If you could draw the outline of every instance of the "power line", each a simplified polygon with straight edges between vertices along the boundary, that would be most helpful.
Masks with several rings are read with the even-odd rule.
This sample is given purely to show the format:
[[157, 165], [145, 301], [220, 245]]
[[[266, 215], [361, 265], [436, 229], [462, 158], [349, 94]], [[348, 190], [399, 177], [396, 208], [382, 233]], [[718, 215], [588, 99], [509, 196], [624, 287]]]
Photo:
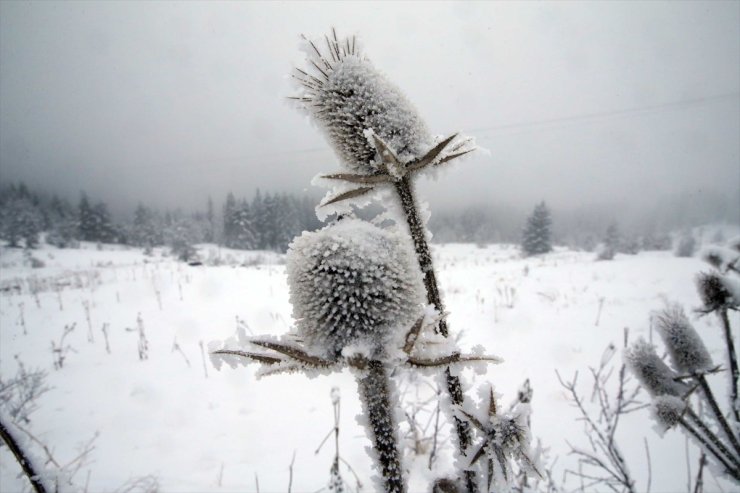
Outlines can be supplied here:
[[[666, 103], [575, 115], [561, 117], [549, 119], [537, 120], [468, 129], [465, 131], [471, 133], [495, 133], [499, 131], [525, 129], [564, 123], [575, 123], [619, 117], [627, 117], [673, 110], [698, 105], [739, 98], [740, 92], [730, 93], [679, 100]], [[202, 160], [185, 161], [144, 165], [131, 165], [127, 168], [163, 168], [176, 167], [180, 168], [220, 163], [237, 162], [241, 163], [251, 160], [299, 154], [324, 152], [328, 154], [331, 149], [324, 147], [312, 147], [292, 150], [258, 153], [240, 156]]]
[[667, 103], [615, 110], [583, 114], [550, 119], [529, 121], [525, 122], [470, 129], [469, 132], [486, 132], [500, 130], [504, 130], [543, 126], [552, 124], [583, 121], [608, 118], [622, 116], [636, 116], [656, 112], [678, 109], [685, 107], [731, 99], [736, 99], [740, 96], [739, 92], [681, 100]]

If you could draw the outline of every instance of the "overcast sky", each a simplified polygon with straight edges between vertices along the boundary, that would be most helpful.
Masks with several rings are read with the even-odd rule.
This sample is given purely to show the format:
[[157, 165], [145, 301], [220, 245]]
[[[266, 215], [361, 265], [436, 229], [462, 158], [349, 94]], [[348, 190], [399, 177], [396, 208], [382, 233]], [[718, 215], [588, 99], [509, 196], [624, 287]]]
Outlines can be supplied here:
[[425, 182], [421, 192], [438, 204], [499, 203], [529, 204], [544, 198], [559, 208], [599, 201], [642, 200], [677, 191], [701, 192], [712, 189], [737, 193], [740, 180], [740, 2], [428, 3], [290, 3], [0, 2], [0, 180], [19, 181], [76, 197], [81, 189], [119, 210], [141, 201], [160, 207], [202, 207], [209, 195], [219, 202], [229, 189], [239, 196], [251, 196], [254, 190], [311, 190], [311, 176], [337, 169], [337, 161], [320, 132], [285, 101], [293, 90], [287, 75], [293, 65], [302, 66], [299, 33], [317, 37], [335, 25], [340, 34], [359, 34], [367, 56], [409, 96], [436, 135], [463, 130], [489, 150], [453, 167], [435, 183]]

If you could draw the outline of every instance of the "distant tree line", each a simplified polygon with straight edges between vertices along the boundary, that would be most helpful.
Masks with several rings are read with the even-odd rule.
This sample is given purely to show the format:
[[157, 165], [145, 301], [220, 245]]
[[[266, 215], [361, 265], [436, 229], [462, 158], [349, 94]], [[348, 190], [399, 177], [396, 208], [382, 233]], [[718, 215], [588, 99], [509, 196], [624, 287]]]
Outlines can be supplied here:
[[[619, 204], [590, 204], [568, 209], [549, 209], [553, 217], [551, 229], [551, 243], [585, 251], [595, 251], [604, 244], [615, 253], [635, 253], [640, 250], [671, 250], [676, 240], [671, 232], [684, 232], [692, 228], [714, 223], [740, 224], [740, 194], [729, 195], [704, 192], [701, 196], [683, 193], [658, 199], [650, 208], [629, 203]], [[462, 208], [442, 210], [432, 215], [429, 222], [434, 242], [505, 243], [522, 244], [525, 227], [532, 209], [501, 204], [472, 206]]]
[[263, 249], [285, 252], [291, 239], [302, 231], [316, 229], [321, 226], [314, 213], [315, 200], [308, 197], [300, 197], [287, 193], [276, 194], [257, 192], [251, 201], [228, 194], [218, 218], [212, 199], [208, 199], [205, 211], [186, 213], [179, 209], [163, 213], [140, 203], [128, 221], [114, 221], [104, 201], [91, 201], [84, 192], [75, 206], [64, 198], [46, 195], [30, 190], [24, 183], [0, 186], [0, 236], [11, 247], [35, 248], [39, 244], [41, 232], [46, 232], [46, 242], [61, 248], [76, 246], [80, 241], [125, 244], [149, 249], [159, 246], [168, 246], [185, 261], [194, 253], [193, 245], [199, 243], [216, 243], [234, 249]]
[[[180, 258], [188, 259], [193, 253], [192, 244], [215, 243], [234, 249], [263, 249], [284, 252], [292, 238], [304, 230], [314, 230], [322, 226], [314, 214], [316, 198], [286, 193], [264, 193], [259, 190], [249, 199], [229, 193], [218, 208], [209, 197], [205, 210], [187, 213], [179, 209], [162, 212], [140, 203], [126, 221], [114, 221], [105, 202], [91, 200], [84, 192], [77, 203], [36, 192], [21, 184], [0, 185], [0, 237], [13, 247], [34, 248], [39, 242], [41, 233], [46, 232], [46, 242], [62, 248], [74, 246], [80, 241], [126, 244], [150, 249], [159, 246], [170, 246]], [[681, 194], [659, 200], [650, 209], [624, 204], [600, 207], [592, 204], [571, 210], [548, 210], [554, 218], [548, 229], [548, 243], [588, 251], [600, 250], [607, 257], [617, 253], [635, 253], [640, 250], [670, 250], [675, 240], [670, 233], [713, 222], [740, 223], [739, 197], [705, 193], [701, 196]], [[442, 210], [431, 216], [429, 226], [435, 242], [509, 243], [522, 244], [530, 212], [523, 208], [499, 205]]]

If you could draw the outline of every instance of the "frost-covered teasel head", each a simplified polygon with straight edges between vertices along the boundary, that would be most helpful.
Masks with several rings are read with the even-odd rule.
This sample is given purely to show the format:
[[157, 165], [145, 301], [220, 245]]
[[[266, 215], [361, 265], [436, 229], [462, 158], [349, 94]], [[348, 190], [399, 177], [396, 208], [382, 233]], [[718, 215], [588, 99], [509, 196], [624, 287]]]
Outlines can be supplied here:
[[327, 357], [336, 358], [347, 345], [359, 343], [368, 344], [373, 352], [380, 354], [391, 336], [408, 328], [419, 315], [424, 298], [420, 272], [408, 245], [402, 236], [379, 228], [367, 222], [355, 219], [345, 219], [318, 231], [304, 233], [293, 241], [288, 252], [287, 267], [291, 301], [298, 331], [310, 349]]
[[681, 373], [690, 374], [711, 370], [712, 365], [711, 358], [702, 340], [693, 327], [682, 309], [679, 305], [674, 304], [669, 306], [656, 315], [656, 327], [668, 351], [675, 369]]
[[651, 396], [665, 395], [682, 396], [690, 389], [687, 385], [674, 379], [678, 376], [662, 360], [655, 351], [655, 347], [642, 338], [640, 338], [625, 350], [625, 363]]
[[736, 307], [739, 303], [728, 288], [728, 282], [720, 275], [713, 272], [709, 273], [702, 272], [696, 276], [696, 285], [703, 304], [701, 311], [710, 312], [730, 307]]
[[653, 415], [658, 425], [661, 434], [667, 430], [672, 428], [680, 422], [687, 408], [686, 403], [679, 397], [667, 395], [663, 395], [655, 398], [652, 403], [652, 407]]
[[422, 157], [434, 144], [433, 139], [417, 111], [398, 88], [393, 84], [360, 53], [355, 37], [339, 40], [333, 30], [331, 38], [327, 36], [322, 42], [307, 41], [307, 71], [296, 69], [295, 77], [300, 83], [303, 91], [297, 99], [326, 133], [343, 166], [352, 171], [364, 174], [373, 174], [383, 171], [373, 143], [368, 140], [368, 129], [381, 138], [403, 163]]

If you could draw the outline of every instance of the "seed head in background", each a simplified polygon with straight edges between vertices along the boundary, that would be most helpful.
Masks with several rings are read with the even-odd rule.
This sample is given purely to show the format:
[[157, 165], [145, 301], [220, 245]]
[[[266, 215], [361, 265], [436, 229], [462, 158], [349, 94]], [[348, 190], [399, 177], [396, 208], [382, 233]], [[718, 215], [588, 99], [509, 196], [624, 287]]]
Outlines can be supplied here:
[[384, 141], [402, 163], [421, 158], [435, 142], [417, 111], [399, 89], [393, 84], [362, 55], [355, 36], [339, 40], [334, 29], [331, 37], [325, 36], [323, 43], [306, 40], [308, 70], [296, 69], [294, 75], [301, 85], [302, 93], [296, 98], [326, 133], [343, 166], [350, 171], [370, 175], [384, 172], [375, 146], [368, 138], [368, 130]]
[[702, 340], [693, 327], [681, 307], [675, 304], [667, 307], [656, 315], [656, 327], [668, 351], [675, 369], [679, 372], [686, 374], [691, 374], [709, 371], [713, 366], [711, 358]]
[[689, 386], [675, 379], [678, 375], [664, 363], [657, 353], [654, 346], [650, 344], [641, 337], [631, 345], [625, 352], [625, 363], [648, 392], [652, 396], [669, 395], [674, 396], [682, 396], [689, 392]]
[[400, 235], [379, 228], [367, 222], [355, 219], [344, 219], [317, 232], [306, 232], [294, 240], [287, 255], [287, 269], [291, 300], [298, 333], [304, 340], [307, 348], [325, 357], [336, 359], [347, 345], [359, 343], [369, 344], [374, 357], [382, 356], [387, 343], [395, 334], [404, 333], [420, 315], [425, 296], [419, 270], [409, 246]]

